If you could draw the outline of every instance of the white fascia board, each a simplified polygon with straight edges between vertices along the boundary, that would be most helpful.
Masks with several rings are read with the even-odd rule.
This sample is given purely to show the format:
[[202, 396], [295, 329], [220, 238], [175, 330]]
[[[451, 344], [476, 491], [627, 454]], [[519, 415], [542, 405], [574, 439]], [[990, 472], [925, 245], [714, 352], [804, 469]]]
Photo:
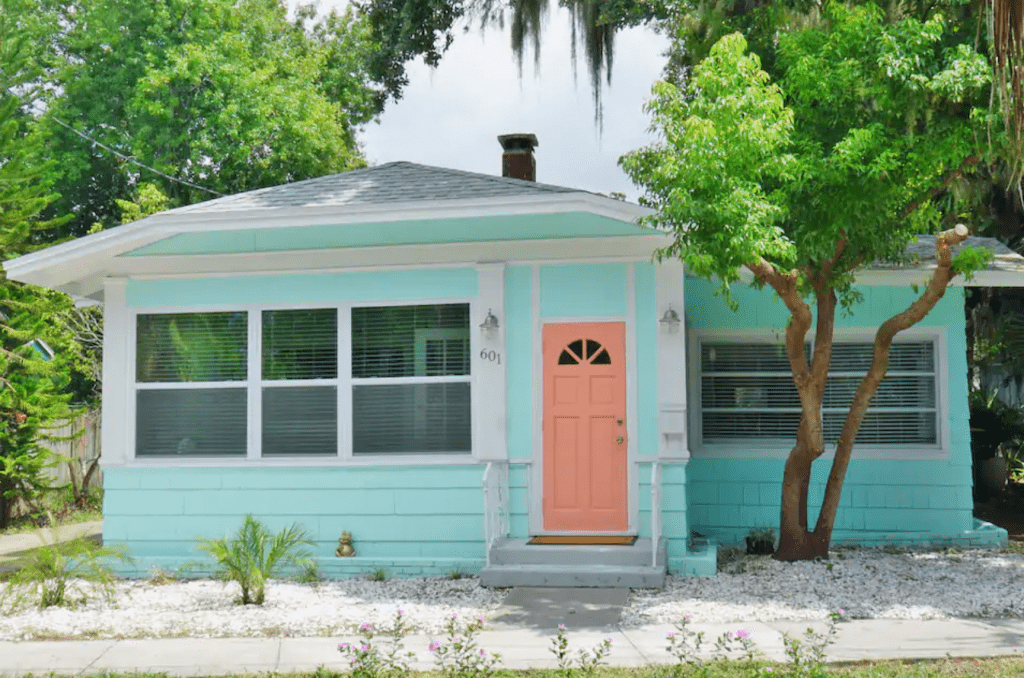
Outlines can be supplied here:
[[650, 235], [457, 243], [282, 251], [254, 253], [177, 256], [155, 256], [100, 259], [103, 255], [93, 255], [98, 260], [89, 263], [102, 269], [100, 273], [86, 276], [77, 281], [57, 286], [63, 291], [84, 297], [101, 295], [104, 276], [127, 277], [135, 279], [163, 279], [216, 276], [329, 272], [375, 268], [425, 268], [443, 266], [473, 265], [490, 262], [516, 262], [565, 261], [583, 259], [614, 260], [650, 260], [656, 249], [669, 245], [671, 237], [664, 234]]
[[111, 262], [110, 275], [139, 278], [271, 273], [275, 274], [388, 267], [463, 265], [492, 262], [523, 262], [604, 258], [625, 259], [651, 259], [655, 250], [670, 243], [670, 237], [661, 234], [654, 235], [448, 243], [349, 248], [281, 251], [251, 253], [179, 256], [155, 256], [119, 258]]
[[437, 219], [560, 213], [582, 211], [633, 224], [653, 211], [631, 203], [582, 192], [578, 193], [557, 193], [469, 200], [421, 201], [350, 206], [316, 206], [296, 208], [241, 211], [170, 211], [156, 214], [141, 220], [54, 246], [4, 262], [8, 277], [23, 282], [51, 287], [69, 282], [99, 270], [88, 266], [178, 234], [214, 230], [236, 230]]

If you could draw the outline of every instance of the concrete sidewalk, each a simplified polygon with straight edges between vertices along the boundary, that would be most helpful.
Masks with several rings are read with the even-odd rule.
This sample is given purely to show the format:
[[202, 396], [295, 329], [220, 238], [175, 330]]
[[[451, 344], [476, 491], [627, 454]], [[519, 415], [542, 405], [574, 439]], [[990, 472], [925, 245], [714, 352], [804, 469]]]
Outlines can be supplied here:
[[[19, 675], [27, 673], [88, 674], [104, 671], [120, 672], [151, 671], [183, 676], [220, 675], [263, 672], [312, 671], [321, 665], [338, 671], [348, 668], [344, 658], [337, 650], [338, 643], [356, 639], [346, 638], [255, 638], [0, 642], [0, 674]], [[950, 620], [918, 621], [858, 620], [840, 623], [837, 641], [828, 649], [829, 660], [843, 660], [1007, 655], [1024, 653], [1024, 620]], [[668, 625], [654, 625], [641, 628], [569, 631], [570, 650], [593, 647], [605, 637], [613, 640], [608, 663], [623, 666], [671, 663], [664, 636], [675, 628]], [[555, 667], [555, 660], [549, 651], [552, 633], [520, 628], [485, 631], [478, 636], [480, 647], [500, 654], [505, 668]], [[782, 633], [800, 635], [809, 624], [798, 622], [750, 623], [742, 624], [693, 624], [693, 630], [704, 630], [711, 641], [724, 631], [747, 630], [767, 659], [784, 661]], [[429, 669], [435, 667], [427, 647], [431, 637], [418, 635], [406, 637], [404, 646], [417, 654], [414, 669]]]

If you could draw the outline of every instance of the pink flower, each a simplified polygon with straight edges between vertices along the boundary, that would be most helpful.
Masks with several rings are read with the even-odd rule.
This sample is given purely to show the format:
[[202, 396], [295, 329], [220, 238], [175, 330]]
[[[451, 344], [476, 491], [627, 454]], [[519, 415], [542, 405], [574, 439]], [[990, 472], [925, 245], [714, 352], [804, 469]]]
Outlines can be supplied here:
[[431, 641], [428, 647], [430, 652], [435, 652], [441, 647], [441, 643], [440, 642], [435, 640], [436, 641]]
[[605, 643], [610, 645], [612, 643], [613, 639], [609, 637], [605, 639]]
[[749, 632], [743, 629], [741, 629], [736, 632], [736, 637], [742, 640], [747, 640], [749, 637]]
[[567, 630], [567, 627], [563, 624], [559, 624], [558, 626], [558, 630], [563, 632]]
[[453, 620], [457, 618], [457, 613], [453, 612], [451, 615], [451, 617]]
[[373, 629], [373, 624], [368, 622], [364, 622], [359, 627], [361, 631], [369, 631]]
[[345, 642], [338, 644], [338, 650], [340, 651], [344, 651], [348, 649], [349, 645], [349, 643]]
[[839, 615], [844, 615], [844, 610], [841, 608], [840, 607], [837, 611]]
[[669, 639], [673, 639], [674, 637], [674, 633], [670, 632], [671, 633], [668, 633], [666, 637]]
[[691, 616], [689, 615], [685, 615], [684, 617], [684, 621], [686, 622], [690, 622], [691, 620]]
[[479, 616], [478, 615], [477, 620], [480, 624], [483, 624], [484, 622], [485, 621], [483, 616]]
[[483, 657], [485, 656], [485, 652], [482, 648], [479, 652], [479, 654], [482, 658]]
[[371, 649], [370, 645], [365, 644], [360, 647], [362, 652], [369, 652]]
[[397, 615], [400, 616], [404, 614], [404, 612], [402, 609], [398, 609], [397, 611]]

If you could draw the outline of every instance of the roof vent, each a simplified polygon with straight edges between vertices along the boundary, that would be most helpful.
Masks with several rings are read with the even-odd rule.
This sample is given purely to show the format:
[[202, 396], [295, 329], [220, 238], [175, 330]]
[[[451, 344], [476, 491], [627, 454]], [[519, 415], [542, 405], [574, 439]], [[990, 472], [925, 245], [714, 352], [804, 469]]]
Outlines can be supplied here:
[[525, 134], [520, 133], [514, 134], [499, 135], [498, 139], [503, 148], [502, 165], [502, 176], [530, 181], [536, 181], [536, 165], [533, 150], [539, 143], [537, 138], [533, 133]]

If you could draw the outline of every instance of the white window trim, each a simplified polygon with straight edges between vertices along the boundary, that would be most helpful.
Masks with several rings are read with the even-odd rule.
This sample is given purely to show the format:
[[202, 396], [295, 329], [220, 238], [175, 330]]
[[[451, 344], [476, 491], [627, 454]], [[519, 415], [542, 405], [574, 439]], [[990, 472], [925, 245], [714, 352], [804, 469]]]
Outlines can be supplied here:
[[[736, 440], [729, 443], [705, 444], [702, 438], [700, 348], [705, 341], [781, 343], [785, 342], [785, 330], [759, 329], [732, 330], [688, 328], [688, 400], [693, 404], [688, 413], [691, 454], [695, 458], [785, 459], [789, 454], [796, 439], [780, 446], [776, 440], [760, 438]], [[934, 445], [913, 445], [902, 443], [890, 445], [855, 445], [852, 454], [853, 459], [930, 460], [946, 460], [950, 459], [949, 376], [948, 372], [946, 328], [935, 326], [916, 326], [900, 332], [893, 342], [933, 340], [935, 348], [936, 406], [938, 444]], [[835, 328], [834, 341], [872, 341], [878, 328]], [[826, 441], [823, 459], [834, 458], [835, 445]], [[809, 332], [807, 339], [813, 346], [813, 332]]]
[[[432, 382], [468, 382], [470, 386], [470, 405], [472, 422], [478, 415], [479, 388], [477, 382], [481, 365], [472, 359], [479, 351], [479, 332], [474, 331], [480, 304], [473, 297], [440, 297], [390, 300], [375, 300], [327, 303], [321, 302], [205, 305], [196, 307], [147, 307], [126, 309], [128, 321], [126, 367], [127, 396], [125, 406], [125, 466], [167, 468], [194, 467], [283, 467], [300, 465], [304, 467], [445, 465], [480, 464], [480, 443], [475, 424], [471, 428], [471, 453], [352, 454], [352, 388], [355, 383], [374, 384], [424, 383], [423, 377], [353, 379], [351, 375], [351, 312], [353, 308], [367, 307], [469, 304], [470, 374], [427, 378]], [[246, 312], [248, 321], [247, 352], [248, 379], [226, 382], [137, 382], [137, 328], [139, 315], [148, 315], [217, 312]], [[247, 431], [247, 452], [245, 456], [166, 456], [140, 457], [135, 454], [137, 391], [168, 388], [185, 390], [212, 387], [246, 388], [248, 392]], [[306, 310], [311, 309], [336, 309], [338, 313], [338, 377], [334, 379], [296, 380], [263, 380], [262, 375], [262, 312], [270, 310]], [[261, 457], [262, 387], [338, 385], [338, 442], [336, 455], [305, 455]]]

